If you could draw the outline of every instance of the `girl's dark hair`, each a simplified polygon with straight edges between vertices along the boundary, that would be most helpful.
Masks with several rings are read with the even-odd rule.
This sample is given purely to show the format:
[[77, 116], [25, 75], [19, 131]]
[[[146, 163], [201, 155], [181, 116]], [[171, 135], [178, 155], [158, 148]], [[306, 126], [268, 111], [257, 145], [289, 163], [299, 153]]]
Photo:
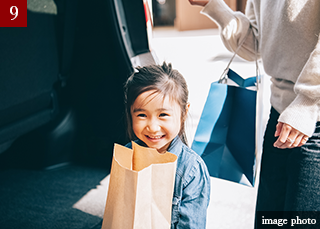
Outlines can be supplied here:
[[172, 69], [172, 65], [165, 62], [161, 65], [150, 65], [143, 67], [138, 67], [134, 73], [129, 77], [125, 85], [125, 108], [127, 124], [127, 129], [130, 140], [134, 140], [137, 138], [133, 132], [132, 126], [131, 107], [134, 103], [137, 97], [141, 94], [148, 91], [154, 90], [154, 91], [175, 100], [180, 106], [181, 110], [181, 128], [179, 134], [182, 141], [187, 145], [187, 140], [185, 132], [185, 122], [187, 110], [188, 100], [188, 94], [189, 94], [186, 82], [183, 76], [176, 70]]

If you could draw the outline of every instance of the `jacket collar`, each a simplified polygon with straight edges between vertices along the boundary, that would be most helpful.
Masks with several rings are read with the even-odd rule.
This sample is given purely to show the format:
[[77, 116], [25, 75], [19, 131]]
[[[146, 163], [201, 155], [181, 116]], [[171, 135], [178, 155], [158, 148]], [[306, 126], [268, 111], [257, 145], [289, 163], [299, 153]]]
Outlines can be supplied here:
[[183, 142], [181, 140], [179, 136], [176, 136], [172, 141], [170, 145], [167, 150], [169, 152], [174, 154], [179, 157], [180, 152], [181, 154]]

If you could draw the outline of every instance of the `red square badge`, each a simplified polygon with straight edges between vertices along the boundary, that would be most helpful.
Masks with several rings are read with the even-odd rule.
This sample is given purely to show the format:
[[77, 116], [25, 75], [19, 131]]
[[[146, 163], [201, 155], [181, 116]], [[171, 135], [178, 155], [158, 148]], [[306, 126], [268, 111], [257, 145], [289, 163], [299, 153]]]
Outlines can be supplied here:
[[6, 1], [1, 0], [0, 7], [0, 27], [27, 27], [27, 0], [4, 0]]

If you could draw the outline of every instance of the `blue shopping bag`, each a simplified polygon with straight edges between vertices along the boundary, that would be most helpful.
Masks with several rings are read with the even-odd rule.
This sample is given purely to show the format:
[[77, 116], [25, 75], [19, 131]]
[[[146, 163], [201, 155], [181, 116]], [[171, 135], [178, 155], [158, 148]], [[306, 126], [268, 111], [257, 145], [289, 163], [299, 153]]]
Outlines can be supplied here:
[[205, 162], [211, 176], [235, 182], [249, 186], [254, 186], [255, 177], [256, 145], [256, 120], [257, 80], [259, 77], [252, 77], [245, 80], [231, 69], [227, 69], [225, 79], [232, 80], [232, 85], [226, 82], [212, 82], [209, 93], [203, 110], [200, 119], [191, 148], [201, 156]]

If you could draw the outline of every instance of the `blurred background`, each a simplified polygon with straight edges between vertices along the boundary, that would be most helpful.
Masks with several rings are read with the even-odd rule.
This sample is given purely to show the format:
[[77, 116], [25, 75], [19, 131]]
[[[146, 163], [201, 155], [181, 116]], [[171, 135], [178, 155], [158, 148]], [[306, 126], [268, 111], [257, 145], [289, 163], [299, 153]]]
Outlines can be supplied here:
[[[152, 10], [154, 25], [154, 27], [167, 26], [174, 26], [177, 30], [181, 31], [202, 29], [217, 28], [217, 26], [213, 23], [208, 18], [204, 16], [199, 14], [201, 7], [191, 6], [188, 0], [147, 0], [149, 5], [152, 5]], [[246, 3], [247, 0], [224, 0], [229, 5], [231, 9], [239, 11], [244, 12]]]

